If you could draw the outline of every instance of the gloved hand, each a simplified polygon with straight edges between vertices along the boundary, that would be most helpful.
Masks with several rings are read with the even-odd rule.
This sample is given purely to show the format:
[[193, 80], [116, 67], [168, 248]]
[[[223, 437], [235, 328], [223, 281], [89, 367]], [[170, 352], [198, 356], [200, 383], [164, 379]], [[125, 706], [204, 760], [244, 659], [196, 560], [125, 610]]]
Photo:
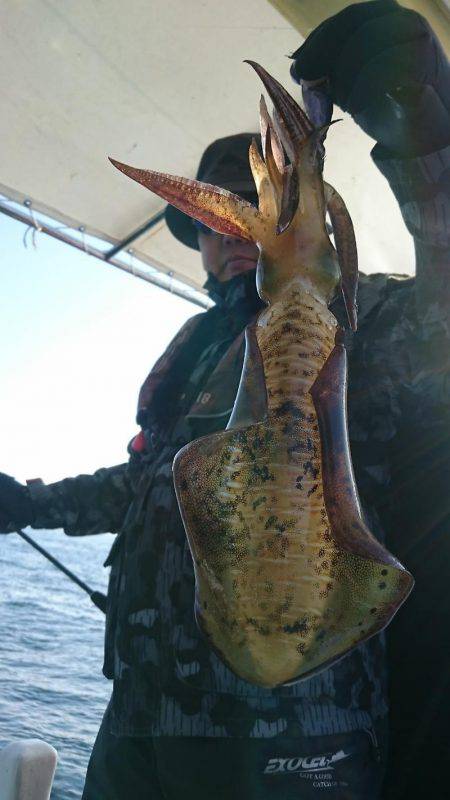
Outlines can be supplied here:
[[33, 517], [32, 503], [27, 488], [8, 475], [0, 472], [0, 533], [8, 533], [32, 523]]
[[394, 155], [409, 157], [427, 154], [450, 144], [450, 66], [437, 38], [426, 20], [419, 13], [403, 8], [394, 0], [374, 0], [352, 5], [320, 24], [293, 55], [292, 75], [297, 82], [327, 79], [320, 87], [328, 89], [334, 102], [342, 109], [349, 112], [362, 129]]

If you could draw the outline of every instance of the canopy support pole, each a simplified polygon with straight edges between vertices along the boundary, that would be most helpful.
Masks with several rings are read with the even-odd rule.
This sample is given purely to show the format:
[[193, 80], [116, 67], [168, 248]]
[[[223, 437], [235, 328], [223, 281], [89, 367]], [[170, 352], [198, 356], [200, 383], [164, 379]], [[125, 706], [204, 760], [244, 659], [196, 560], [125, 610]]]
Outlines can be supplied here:
[[105, 260], [109, 262], [113, 257], [145, 233], [150, 230], [164, 218], [165, 213], [164, 209], [155, 215], [143, 225], [138, 228], [127, 237], [118, 243], [108, 251], [105, 253]]
[[[85, 243], [67, 235], [62, 231], [53, 228], [39, 221], [39, 231], [44, 233], [89, 255], [107, 264], [110, 264], [117, 268], [180, 297], [201, 307], [206, 309], [210, 307], [210, 303], [205, 295], [204, 301], [201, 297], [191, 295], [188, 289], [184, 290], [182, 287], [171, 284], [169, 288], [166, 282], [157, 275], [153, 275], [146, 272], [135, 266], [131, 266], [124, 263], [114, 256], [108, 256], [108, 252], [104, 252], [92, 246], [86, 247]], [[18, 209], [7, 207], [0, 202], [0, 212], [30, 227], [30, 217], [29, 212], [23, 212]]]

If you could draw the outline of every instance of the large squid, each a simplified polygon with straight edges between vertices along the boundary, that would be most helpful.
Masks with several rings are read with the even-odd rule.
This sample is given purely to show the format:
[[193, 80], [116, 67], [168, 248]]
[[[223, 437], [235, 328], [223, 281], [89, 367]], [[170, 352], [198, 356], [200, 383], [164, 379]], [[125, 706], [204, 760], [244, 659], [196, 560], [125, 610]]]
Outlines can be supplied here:
[[[345, 205], [335, 190], [323, 181], [323, 141], [328, 126], [317, 128], [284, 88], [261, 67], [251, 62], [275, 105], [272, 119], [261, 97], [262, 156], [254, 140], [248, 156], [259, 196], [259, 208], [222, 188], [112, 162], [119, 170], [218, 232], [256, 241], [260, 251], [256, 277], [259, 294], [267, 306], [246, 330], [246, 355], [234, 408], [226, 430], [191, 442], [174, 457], [174, 477], [178, 500], [194, 562], [196, 582], [196, 617], [200, 628], [222, 660], [244, 680], [269, 688], [312, 676], [385, 627], [412, 589], [412, 576], [370, 533], [362, 516], [351, 463], [346, 420], [346, 358], [342, 332], [328, 306], [341, 290], [350, 326], [356, 331], [357, 256], [352, 224]], [[327, 210], [332, 224], [335, 246], [331, 243], [326, 225]]]

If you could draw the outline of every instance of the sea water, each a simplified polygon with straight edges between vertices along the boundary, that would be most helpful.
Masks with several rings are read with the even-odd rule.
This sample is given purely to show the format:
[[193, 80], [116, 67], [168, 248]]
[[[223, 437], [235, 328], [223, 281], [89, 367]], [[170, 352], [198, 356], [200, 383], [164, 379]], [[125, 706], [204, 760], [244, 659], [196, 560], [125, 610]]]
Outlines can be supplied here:
[[[111, 684], [102, 675], [104, 616], [93, 604], [86, 594], [16, 534], [0, 535], [0, 747], [13, 740], [28, 738], [44, 739], [58, 750], [58, 763], [51, 800], [80, 800], [88, 759], [111, 689]], [[26, 529], [33, 538], [94, 589], [106, 591], [107, 571], [102, 566], [114, 539], [110, 534], [85, 537], [68, 537], [61, 531], [33, 531]]]

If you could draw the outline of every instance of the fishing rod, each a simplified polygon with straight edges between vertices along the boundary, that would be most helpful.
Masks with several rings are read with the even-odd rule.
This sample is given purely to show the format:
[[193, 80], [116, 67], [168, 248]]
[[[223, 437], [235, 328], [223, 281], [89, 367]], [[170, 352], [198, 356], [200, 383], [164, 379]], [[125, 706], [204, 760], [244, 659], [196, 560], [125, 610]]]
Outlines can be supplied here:
[[106, 595], [98, 591], [95, 591], [79, 578], [75, 574], [35, 541], [26, 533], [19, 529], [16, 533], [52, 563], [56, 567], [65, 574], [75, 583], [88, 594], [93, 604], [104, 613], [106, 613], [106, 603], [107, 599]]

